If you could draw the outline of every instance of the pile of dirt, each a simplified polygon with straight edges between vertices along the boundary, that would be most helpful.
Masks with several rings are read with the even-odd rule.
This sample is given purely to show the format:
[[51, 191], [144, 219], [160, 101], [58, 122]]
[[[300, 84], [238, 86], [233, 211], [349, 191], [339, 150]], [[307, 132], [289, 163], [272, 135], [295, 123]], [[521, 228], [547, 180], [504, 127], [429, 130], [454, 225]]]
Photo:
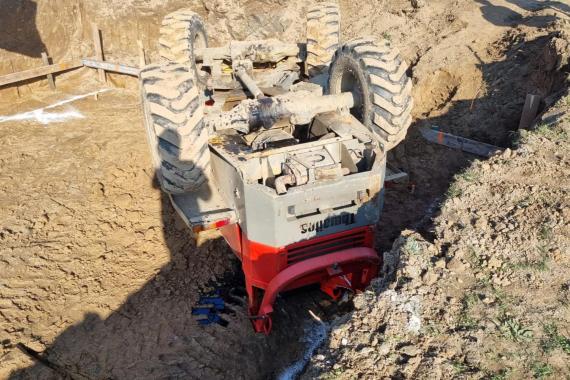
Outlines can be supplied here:
[[[411, 62], [411, 75], [414, 82], [414, 122], [404, 142], [389, 154], [389, 162], [409, 174], [410, 183], [407, 188], [388, 188], [382, 218], [379, 225], [379, 249], [388, 250], [403, 229], [420, 227], [436, 208], [457, 172], [470, 165], [475, 156], [462, 152], [427, 143], [419, 132], [419, 127], [437, 127], [442, 131], [503, 147], [512, 147], [513, 135], [516, 131], [527, 94], [538, 94], [544, 98], [543, 107], [549, 105], [559, 94], [568, 72], [567, 51], [562, 41], [570, 30], [570, 21], [562, 15], [553, 15], [550, 8], [525, 11], [515, 7], [524, 21], [509, 21], [515, 11], [505, 12], [505, 19], [490, 21], [478, 3], [446, 3], [434, 1], [429, 6], [402, 14], [405, 20], [399, 27], [381, 32], [384, 37], [387, 32]], [[386, 15], [381, 13], [374, 28], [383, 30]], [[546, 65], [547, 57], [556, 64]], [[410, 27], [410, 34], [405, 34], [405, 27]], [[496, 7], [499, 16], [501, 7]]]
[[509, 149], [487, 161], [477, 161], [467, 170], [457, 175], [434, 222], [433, 238], [426, 238], [414, 231], [405, 231], [384, 256], [385, 277], [379, 279], [364, 293], [354, 299], [355, 312], [334, 322], [328, 343], [313, 358], [303, 378], [342, 379], [365, 378], [526, 378], [561, 378], [570, 371], [570, 259], [570, 140], [570, 96], [565, 96], [544, 116], [533, 131], [521, 131], [516, 150]]

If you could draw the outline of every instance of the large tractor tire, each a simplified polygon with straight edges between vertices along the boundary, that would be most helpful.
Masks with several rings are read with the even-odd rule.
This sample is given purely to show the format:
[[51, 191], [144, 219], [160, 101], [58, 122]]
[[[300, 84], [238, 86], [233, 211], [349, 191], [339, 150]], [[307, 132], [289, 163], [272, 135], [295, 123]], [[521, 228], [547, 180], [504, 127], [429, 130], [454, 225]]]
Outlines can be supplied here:
[[159, 54], [164, 61], [174, 62], [192, 67], [196, 74], [196, 79], [199, 85], [204, 88], [208, 78], [208, 74], [202, 70], [201, 64], [197, 60], [195, 54], [196, 49], [204, 48], [208, 47], [208, 39], [204, 23], [200, 16], [194, 12], [188, 9], [181, 9], [165, 16], [160, 29], [159, 46]]
[[384, 147], [385, 151], [392, 149], [404, 139], [412, 120], [411, 113], [413, 106], [411, 79], [407, 75], [408, 66], [401, 57], [398, 50], [389, 46], [387, 42], [375, 43], [373, 39], [357, 39], [342, 45], [336, 52], [331, 65], [329, 73], [328, 92], [332, 94], [338, 94], [342, 92], [352, 92], [356, 100], [357, 105], [351, 110], [352, 114], [375, 134]]
[[306, 23], [307, 27], [306, 33], [307, 39], [307, 56], [306, 61], [308, 76], [313, 77], [327, 70], [331, 62], [332, 58], [340, 43], [340, 13], [338, 5], [333, 3], [319, 3], [308, 10]]
[[144, 121], [156, 171], [159, 181], [163, 190], [172, 194], [177, 194], [195, 190], [205, 182], [209, 169], [210, 154], [208, 146], [208, 131], [203, 122], [203, 103], [200, 99], [199, 90], [196, 83], [194, 70], [188, 66], [172, 63], [162, 65], [151, 65], [144, 68], [141, 72], [140, 79]]

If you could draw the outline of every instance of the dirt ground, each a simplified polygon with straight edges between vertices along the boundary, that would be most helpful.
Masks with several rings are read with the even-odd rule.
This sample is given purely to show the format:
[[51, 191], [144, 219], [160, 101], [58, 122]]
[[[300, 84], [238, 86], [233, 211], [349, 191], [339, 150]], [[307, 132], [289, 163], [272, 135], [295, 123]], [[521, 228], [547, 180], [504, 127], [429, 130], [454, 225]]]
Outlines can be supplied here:
[[329, 341], [314, 356], [303, 378], [340, 379], [408, 378], [421, 379], [473, 378], [478, 379], [568, 378], [570, 371], [570, 223], [570, 95], [566, 95], [532, 131], [522, 131], [515, 151], [509, 150], [485, 162], [477, 161], [456, 177], [433, 224], [433, 238], [411, 230], [405, 230], [385, 255], [385, 277], [377, 280], [368, 290], [354, 299], [355, 311], [334, 321]]
[[[378, 248], [405, 259], [394, 265], [396, 282], [379, 281], [375, 289], [355, 300], [356, 311], [334, 322], [330, 341], [313, 357], [305, 378], [433, 377], [438, 370], [442, 377], [482, 377], [506, 373], [513, 378], [530, 377], [532, 370], [568, 375], [564, 337], [568, 337], [567, 268], [568, 182], [557, 180], [568, 178], [568, 141], [545, 131], [527, 136], [515, 154], [473, 163], [476, 157], [425, 142], [416, 128], [435, 124], [445, 131], [514, 149], [515, 134], [526, 93], [540, 93], [548, 103], [567, 88], [569, 7], [565, 2], [520, 0], [434, 0], [417, 9], [404, 0], [367, 2], [341, 1], [343, 39], [369, 35], [390, 40], [408, 60], [414, 83], [415, 119], [406, 141], [391, 154], [390, 162], [410, 174], [410, 185], [387, 189], [383, 216], [378, 228]], [[302, 354], [304, 329], [311, 326], [309, 309], [327, 321], [335, 312], [318, 292], [297, 293], [279, 300], [273, 334], [269, 338], [254, 335], [241, 304], [232, 305], [228, 327], [201, 327], [189, 313], [199, 296], [215, 288], [240, 287], [239, 264], [221, 240], [195, 248], [186, 228], [156, 186], [140, 118], [138, 94], [133, 83], [118, 79], [116, 88], [47, 111], [64, 115], [50, 123], [36, 113], [26, 120], [0, 121], [0, 205], [0, 344], [0, 378], [254, 378], [270, 378]], [[276, 36], [293, 41], [302, 34], [302, 17], [306, 2], [260, 1], [233, 7], [229, 0], [195, 5], [207, 20], [215, 39]], [[0, 116], [19, 114], [100, 89], [90, 73], [82, 72], [61, 78], [58, 94], [40, 87], [16, 100], [14, 93], [0, 98]], [[151, 20], [175, 6], [133, 1], [128, 3], [146, 18], [138, 19], [151, 42], [155, 33]], [[111, 16], [129, 13], [109, 0], [98, 8], [86, 1], [86, 13], [110, 16], [121, 30], [126, 24]], [[419, 336], [401, 329], [414, 312], [422, 323]], [[116, 52], [126, 43], [118, 36], [109, 39]], [[545, 359], [541, 344], [550, 338], [552, 348]], [[520, 237], [515, 243], [505, 238], [507, 230]], [[546, 271], [533, 267], [547, 256]], [[518, 250], [514, 247], [539, 246], [540, 250]], [[462, 174], [456, 185], [449, 186], [457, 172]], [[560, 289], [545, 298], [545, 289]], [[485, 347], [497, 347], [483, 357]], [[463, 293], [477, 295], [464, 301]], [[28, 347], [26, 355], [17, 345]], [[547, 230], [540, 232], [547, 217]]]
[[[202, 378], [265, 378], [295, 359], [297, 351], [289, 342], [291, 336], [302, 337], [308, 306], [314, 306], [319, 293], [312, 292], [294, 297], [294, 303], [284, 299], [280, 305], [288, 311], [274, 322], [283, 326], [282, 331], [267, 338], [254, 335], [243, 304], [229, 305], [235, 312], [224, 316], [230, 323], [227, 328], [217, 326], [201, 327], [190, 313], [199, 296], [219, 287], [239, 285], [240, 268], [237, 260], [223, 242], [218, 240], [196, 249], [187, 228], [158, 189], [154, 180], [136, 95], [122, 90], [111, 90], [68, 105], [84, 117], [45, 125], [33, 121], [7, 122], [2, 125], [2, 142], [6, 148], [1, 155], [2, 175], [1, 202], [3, 212], [1, 238], [2, 285], [1, 322], [3, 347], [1, 377], [26, 378], [51, 378], [58, 373], [75, 378], [191, 377]], [[57, 371], [31, 359], [15, 346], [20, 343], [44, 355]], [[17, 109], [37, 108], [45, 99], [53, 102], [53, 95], [38, 94], [38, 100], [27, 100]], [[279, 360], [272, 360], [277, 351], [281, 356]]]

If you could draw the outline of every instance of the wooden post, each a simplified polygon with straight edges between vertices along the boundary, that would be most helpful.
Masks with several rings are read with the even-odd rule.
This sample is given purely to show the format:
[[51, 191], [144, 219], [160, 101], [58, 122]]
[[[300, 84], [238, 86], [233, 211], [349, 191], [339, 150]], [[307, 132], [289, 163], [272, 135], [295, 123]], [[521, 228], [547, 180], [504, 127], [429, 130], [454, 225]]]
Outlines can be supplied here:
[[519, 125], [519, 129], [528, 129], [532, 124], [537, 114], [540, 102], [541, 99], [539, 95], [527, 94], [520, 121]]
[[[55, 90], [56, 88], [53, 74], [49, 73], [51, 74], [47, 74], [47, 79], [51, 90]], [[46, 52], [42, 52], [41, 54], [43, 63], [47, 66], [50, 65], [50, 60]]]
[[[104, 57], [100, 30], [96, 24], [92, 23], [92, 29], [94, 45], [94, 50], [96, 59], [100, 61], [104, 61]], [[98, 69], [99, 82], [106, 83], [106, 77], [104, 69]]]
[[[15, 87], [16, 93], [19, 99], [21, 96], [20, 91], [18, 86], [16, 85]], [[13, 75], [15, 73], [14, 64], [13, 66], [13, 62], [10, 58], [10, 64], [12, 71]]]
[[139, 65], [141, 69], [147, 64], [146, 60], [146, 56], [144, 48], [143, 43], [141, 40], [137, 40], [137, 42], [139, 49]]

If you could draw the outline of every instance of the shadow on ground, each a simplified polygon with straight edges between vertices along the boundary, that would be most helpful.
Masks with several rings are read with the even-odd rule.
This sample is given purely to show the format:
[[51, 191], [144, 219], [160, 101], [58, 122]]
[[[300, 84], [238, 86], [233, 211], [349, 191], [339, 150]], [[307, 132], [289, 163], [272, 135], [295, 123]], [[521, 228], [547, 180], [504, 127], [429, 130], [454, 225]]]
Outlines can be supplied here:
[[0, 48], [1, 49], [31, 57], [41, 57], [42, 51], [47, 53], [47, 49], [41, 38], [36, 25], [37, 3], [30, 0], [0, 0]]
[[[474, 0], [481, 5], [481, 11], [484, 18], [491, 23], [497, 26], [512, 27], [518, 25], [525, 25], [537, 27], [541, 27], [547, 23], [554, 21], [556, 17], [552, 15], [539, 16], [535, 15], [525, 17], [520, 13], [508, 7], [495, 5], [488, 0]], [[558, 2], [552, 1], [541, 2], [540, 4], [535, 1], [523, 0], [506, 0], [524, 10], [530, 11], [534, 11], [549, 7], [561, 11], [569, 6]]]
[[303, 345], [299, 340], [309, 317], [307, 310], [315, 308], [319, 299], [318, 293], [314, 291], [279, 300], [275, 308], [274, 329], [269, 337], [254, 333], [246, 312], [246, 303], [234, 300], [221, 315], [229, 323], [226, 327], [216, 324], [201, 326], [191, 312], [200, 295], [207, 294], [214, 288], [243, 287], [243, 277], [239, 262], [221, 238], [209, 241], [199, 247], [195, 246], [188, 229], [174, 210], [167, 195], [161, 194], [163, 235], [171, 255], [170, 262], [166, 265], [138, 291], [130, 295], [119, 308], [105, 318], [93, 313], [86, 314], [82, 321], [64, 330], [43, 353], [35, 352], [20, 344], [19, 348], [36, 361], [36, 365], [13, 372], [9, 379], [130, 379], [173, 378], [196, 379], [265, 379], [273, 376], [299, 356]]

